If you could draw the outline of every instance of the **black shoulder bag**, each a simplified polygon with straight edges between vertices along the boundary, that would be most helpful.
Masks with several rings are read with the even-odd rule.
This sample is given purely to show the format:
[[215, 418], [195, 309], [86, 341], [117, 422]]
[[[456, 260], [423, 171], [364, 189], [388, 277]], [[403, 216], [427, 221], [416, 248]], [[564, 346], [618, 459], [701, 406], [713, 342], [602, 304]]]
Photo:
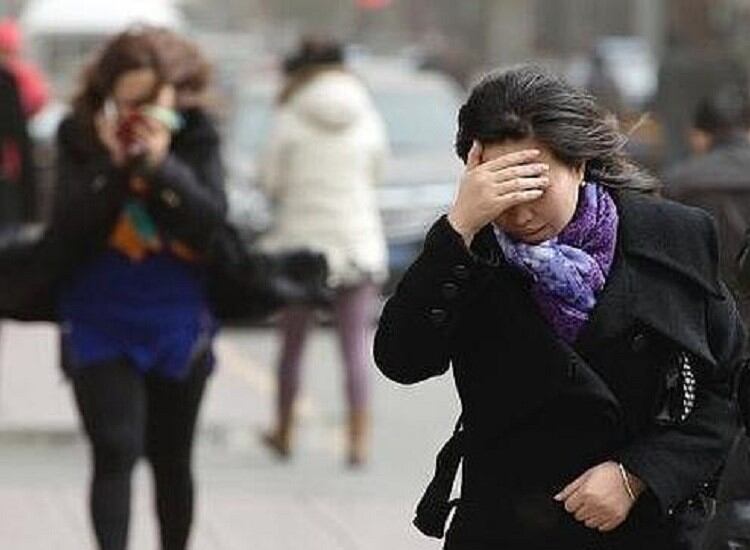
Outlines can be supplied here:
[[463, 414], [457, 421], [452, 437], [443, 446], [437, 455], [434, 475], [418, 504], [413, 522], [416, 528], [426, 536], [437, 538], [443, 538], [447, 521], [451, 511], [458, 503], [458, 499], [451, 500], [451, 495], [454, 483], [463, 454], [462, 448], [464, 435], [463, 426]]

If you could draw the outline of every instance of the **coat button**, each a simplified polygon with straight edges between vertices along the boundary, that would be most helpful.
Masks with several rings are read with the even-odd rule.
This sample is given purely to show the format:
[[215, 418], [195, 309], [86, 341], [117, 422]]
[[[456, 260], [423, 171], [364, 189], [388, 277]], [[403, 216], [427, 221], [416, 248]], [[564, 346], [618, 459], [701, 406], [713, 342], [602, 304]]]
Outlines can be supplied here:
[[462, 264], [458, 264], [453, 267], [452, 271], [455, 277], [461, 280], [467, 280], [470, 274], [469, 269], [466, 265]]
[[567, 375], [569, 379], [574, 379], [576, 376], [576, 367], [575, 363], [572, 361], [568, 364], [567, 369]]
[[452, 282], [447, 282], [442, 285], [442, 293], [445, 298], [449, 300], [455, 299], [458, 294], [459, 290], [459, 286]]
[[181, 205], [181, 200], [179, 196], [172, 189], [166, 189], [161, 192], [161, 197], [164, 203], [165, 203], [171, 208], [175, 208]]
[[433, 308], [429, 310], [429, 317], [432, 323], [437, 326], [442, 325], [446, 321], [447, 317], [447, 311], [443, 309], [439, 308]]
[[96, 193], [100, 192], [107, 184], [107, 179], [105, 175], [99, 173], [94, 179], [91, 184], [92, 190]]
[[642, 333], [636, 333], [631, 340], [631, 348], [633, 352], [639, 353], [643, 352], [646, 348], [648, 344], [648, 340], [646, 336]]

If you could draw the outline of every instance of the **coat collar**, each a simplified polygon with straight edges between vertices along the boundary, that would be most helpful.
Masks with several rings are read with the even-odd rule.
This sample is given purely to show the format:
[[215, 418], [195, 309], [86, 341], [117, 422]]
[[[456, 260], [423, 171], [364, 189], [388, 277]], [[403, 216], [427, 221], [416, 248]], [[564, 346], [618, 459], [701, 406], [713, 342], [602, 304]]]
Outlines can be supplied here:
[[[583, 351], [602, 342], [636, 333], [640, 327], [648, 327], [712, 363], [714, 359], [708, 344], [703, 301], [695, 298], [700, 293], [723, 297], [718, 275], [718, 251], [713, 237], [714, 231], [709, 217], [701, 211], [658, 198], [630, 191], [613, 193], [620, 217], [616, 255], [608, 280], [588, 323], [574, 346]], [[472, 252], [479, 261], [490, 266], [503, 265], [502, 256], [491, 226], [486, 226], [477, 234], [472, 245]]]
[[[715, 230], [709, 217], [700, 210], [663, 199], [632, 191], [613, 192], [619, 215], [618, 246], [622, 253], [645, 261], [670, 271], [718, 297], [722, 296], [718, 270], [718, 251], [715, 239]], [[476, 236], [471, 248], [476, 258], [483, 263], [496, 266], [502, 256], [491, 225], [487, 225]], [[697, 242], [701, 237], [704, 242]]]
[[722, 296], [718, 270], [718, 251], [713, 224], [710, 218], [702, 211], [663, 199], [628, 191], [614, 194], [620, 217], [620, 229], [619, 236], [624, 254], [646, 261], [670, 271], [718, 297]]

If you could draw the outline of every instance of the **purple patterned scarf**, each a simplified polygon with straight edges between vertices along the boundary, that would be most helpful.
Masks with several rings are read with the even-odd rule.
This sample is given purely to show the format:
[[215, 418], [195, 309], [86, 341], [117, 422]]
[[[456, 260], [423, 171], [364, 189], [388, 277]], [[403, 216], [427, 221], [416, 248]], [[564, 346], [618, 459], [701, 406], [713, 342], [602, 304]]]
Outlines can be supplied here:
[[581, 190], [574, 217], [556, 238], [534, 245], [515, 241], [495, 227], [496, 237], [507, 260], [532, 278], [532, 294], [543, 315], [562, 339], [569, 343], [573, 343], [588, 319], [605, 284], [614, 258], [618, 221], [618, 216], [615, 204], [608, 192], [598, 184], [586, 184]]

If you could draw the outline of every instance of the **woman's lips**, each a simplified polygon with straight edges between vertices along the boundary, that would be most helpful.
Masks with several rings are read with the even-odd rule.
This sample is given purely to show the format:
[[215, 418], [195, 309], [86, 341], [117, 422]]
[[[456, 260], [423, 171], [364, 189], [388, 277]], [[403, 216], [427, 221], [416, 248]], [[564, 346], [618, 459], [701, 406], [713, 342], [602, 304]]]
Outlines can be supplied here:
[[547, 226], [544, 225], [536, 229], [523, 231], [517, 233], [518, 236], [523, 239], [530, 238], [538, 235], [545, 230]]

